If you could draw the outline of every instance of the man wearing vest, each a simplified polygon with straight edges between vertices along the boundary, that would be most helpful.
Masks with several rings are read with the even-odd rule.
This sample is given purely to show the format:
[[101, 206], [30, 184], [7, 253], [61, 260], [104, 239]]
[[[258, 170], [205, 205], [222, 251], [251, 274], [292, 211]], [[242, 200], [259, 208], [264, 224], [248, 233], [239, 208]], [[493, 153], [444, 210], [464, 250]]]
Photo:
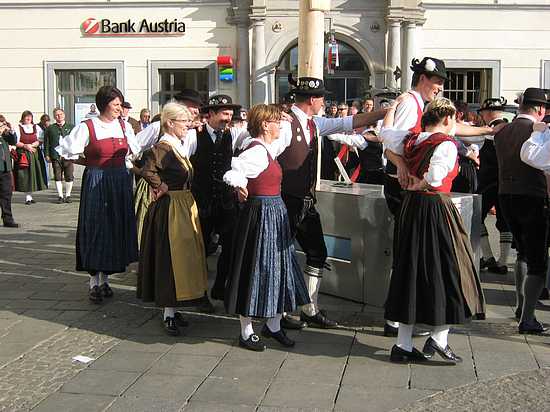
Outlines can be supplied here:
[[[443, 90], [444, 82], [448, 79], [445, 64], [442, 60], [431, 57], [424, 57], [421, 61], [413, 59], [410, 68], [413, 72], [411, 88], [408, 92], [409, 96], [396, 109], [393, 129], [400, 130], [408, 130], [413, 133], [418, 133], [422, 131], [421, 123], [425, 102], [432, 102]], [[384, 195], [389, 209], [395, 220], [399, 215], [402, 199], [401, 192], [402, 188], [408, 181], [408, 170], [403, 159], [389, 150], [385, 150], [385, 154], [388, 160], [386, 167], [386, 173], [384, 177]], [[462, 137], [471, 136], [479, 136], [485, 134], [491, 134], [491, 127], [475, 127], [464, 124], [457, 124], [456, 134]], [[384, 336], [397, 336], [399, 323], [387, 320], [384, 329]], [[383, 129], [380, 134], [383, 140], [384, 134]], [[397, 237], [394, 232], [394, 241]], [[393, 258], [396, 259], [395, 252]]]
[[14, 221], [11, 209], [12, 187], [12, 162], [9, 145], [15, 145], [16, 140], [16, 136], [11, 130], [9, 123], [5, 120], [4, 116], [0, 115], [0, 204], [2, 220], [5, 227], [16, 228], [20, 226]]
[[321, 145], [320, 136], [335, 135], [341, 142], [355, 147], [364, 148], [367, 143], [361, 135], [345, 135], [340, 133], [367, 126], [382, 118], [385, 112], [382, 110], [338, 118], [329, 118], [317, 116], [324, 103], [325, 90], [323, 80], [309, 77], [301, 77], [297, 83], [289, 79], [294, 86], [295, 103], [290, 110], [291, 122], [283, 122], [280, 138], [272, 143], [275, 153], [280, 153], [278, 160], [283, 170], [282, 197], [287, 208], [292, 233], [306, 255], [306, 266], [304, 270], [310, 298], [312, 303], [303, 307], [300, 315], [301, 323], [285, 316], [281, 324], [285, 328], [300, 328], [306, 325], [327, 328], [337, 326], [336, 322], [327, 318], [326, 312], [318, 309], [317, 299], [321, 280], [327, 257], [327, 252], [319, 214], [315, 208], [315, 192], [319, 178], [321, 157], [319, 152]]
[[542, 121], [545, 115], [547, 97], [542, 89], [528, 87], [519, 100], [519, 113], [516, 119], [495, 134], [494, 141], [498, 161], [499, 191], [499, 199], [503, 214], [516, 242], [517, 252], [516, 275], [517, 309], [516, 313], [519, 317], [518, 331], [522, 334], [540, 334], [547, 330], [535, 317], [535, 305], [544, 286], [547, 269], [548, 251], [547, 237], [548, 233], [548, 204], [547, 185], [544, 172], [525, 163], [522, 159], [529, 161], [530, 152], [520, 154], [524, 143], [532, 136], [534, 123]]
[[[478, 172], [478, 188], [477, 193], [482, 195], [482, 216], [481, 240], [482, 258], [480, 264], [480, 269], [487, 268], [488, 271], [499, 274], [506, 274], [508, 271], [507, 264], [512, 242], [512, 235], [504, 218], [498, 200], [498, 162], [493, 139], [493, 136], [487, 136], [479, 152], [479, 156], [480, 164]], [[504, 107], [506, 104], [506, 99], [502, 97], [500, 98], [490, 98], [485, 100], [478, 111], [485, 124], [491, 127], [507, 123], [503, 116]], [[500, 255], [498, 261], [494, 258], [489, 241], [487, 229], [484, 223], [486, 216], [494, 206], [496, 213], [496, 227], [500, 234]]]
[[[46, 160], [51, 163], [54, 171], [54, 175], [55, 183], [58, 194], [58, 203], [71, 203], [71, 193], [74, 180], [74, 164], [72, 160], [62, 158], [55, 149], [59, 144], [59, 139], [69, 135], [74, 126], [65, 121], [65, 112], [60, 108], [55, 108], [53, 114], [56, 122], [52, 124], [45, 130], [44, 137], [44, 149]], [[65, 195], [63, 195], [63, 179], [65, 182]]]
[[205, 247], [209, 245], [211, 234], [216, 233], [220, 236], [218, 243], [222, 249], [217, 264], [217, 275], [211, 291], [211, 298], [219, 300], [224, 300], [226, 279], [230, 264], [232, 235], [237, 218], [237, 202], [236, 195], [232, 188], [223, 182], [223, 175], [231, 169], [231, 162], [236, 145], [237, 139], [243, 130], [229, 127], [234, 111], [239, 111], [241, 106], [233, 103], [231, 97], [226, 95], [217, 95], [210, 98], [207, 105], [201, 109], [209, 114], [206, 125], [196, 134], [196, 148], [194, 153], [190, 158], [194, 168], [194, 177], [192, 183], [192, 192], [199, 210], [199, 215]]

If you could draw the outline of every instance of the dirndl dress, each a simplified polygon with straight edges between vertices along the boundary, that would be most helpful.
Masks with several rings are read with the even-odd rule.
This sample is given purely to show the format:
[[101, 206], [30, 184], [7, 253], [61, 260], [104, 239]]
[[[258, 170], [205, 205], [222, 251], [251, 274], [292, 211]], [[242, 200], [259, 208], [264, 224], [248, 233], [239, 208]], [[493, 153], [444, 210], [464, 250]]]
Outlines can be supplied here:
[[106, 273], [116, 273], [126, 271], [127, 265], [138, 260], [137, 245], [136, 224], [132, 201], [132, 177], [125, 165], [125, 157], [128, 151], [128, 143], [126, 137], [118, 138], [97, 139], [92, 121], [89, 119], [85, 121], [89, 131], [89, 142], [84, 151], [86, 159], [86, 167], [83, 174], [76, 240], [76, 251], [77, 257], [76, 270], [85, 271], [93, 274], [99, 271]]
[[[227, 312], [248, 317], [269, 318], [284, 312], [292, 312], [299, 306], [311, 303], [301, 269], [297, 261], [286, 208], [280, 194], [282, 171], [278, 162], [272, 159], [268, 151], [269, 166], [255, 178], [248, 180], [248, 199], [240, 210], [234, 236], [229, 277], [224, 301]], [[248, 146], [247, 150], [262, 143], [254, 142]]]
[[[41, 191], [47, 189], [47, 169], [45, 160], [40, 147], [36, 147], [34, 153], [22, 148], [16, 148], [18, 159], [15, 163], [13, 172], [15, 185], [15, 191], [27, 193]], [[30, 144], [38, 142], [37, 125], [33, 125], [33, 132], [29, 133], [25, 132], [24, 128], [20, 125], [19, 127], [20, 135], [19, 143]], [[23, 163], [23, 157], [27, 161]]]

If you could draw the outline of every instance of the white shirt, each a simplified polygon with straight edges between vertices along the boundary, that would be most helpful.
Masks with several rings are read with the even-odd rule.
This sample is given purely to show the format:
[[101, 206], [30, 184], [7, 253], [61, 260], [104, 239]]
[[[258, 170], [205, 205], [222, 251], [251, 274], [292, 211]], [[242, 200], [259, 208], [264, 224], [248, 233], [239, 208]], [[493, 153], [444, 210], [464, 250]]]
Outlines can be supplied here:
[[33, 133], [33, 127], [36, 126], [37, 138], [40, 142], [43, 142], [43, 131], [40, 126], [32, 124], [19, 124], [13, 129], [15, 129], [14, 131], [16, 135], [16, 143], [19, 143], [21, 135], [20, 129], [19, 127], [20, 125], [23, 129], [25, 133]]
[[[68, 136], [60, 138], [59, 145], [56, 150], [60, 155], [66, 159], [75, 160], [84, 154], [84, 149], [89, 143], [89, 131], [86, 123], [80, 123], [74, 128]], [[106, 123], [98, 118], [92, 118], [92, 120], [97, 140], [101, 140], [109, 138], [123, 138], [124, 135], [118, 119]], [[127, 159], [131, 154], [136, 155], [140, 153], [141, 148], [137, 141], [136, 137], [130, 124], [125, 121], [125, 135], [130, 149], [132, 153], [128, 153]], [[126, 166], [129, 166], [128, 161]]]
[[408, 91], [415, 97], [413, 98], [407, 98], [396, 108], [393, 127], [398, 130], [407, 130], [407, 131], [416, 126], [418, 118], [418, 109], [417, 102], [422, 112], [424, 109], [424, 102], [420, 94], [413, 90]]
[[550, 174], [550, 131], [547, 127], [544, 132], [534, 131], [529, 138], [523, 144], [520, 151], [520, 159], [525, 163], [532, 167], [539, 169]]
[[261, 174], [269, 165], [268, 150], [273, 159], [272, 148], [259, 139], [249, 139], [246, 143], [246, 148], [251, 143], [255, 141], [261, 142], [260, 144], [243, 152], [237, 157], [232, 157], [231, 169], [224, 174], [223, 178], [224, 182], [233, 187], [239, 187], [246, 188], [249, 178], [255, 178]]
[[[447, 141], [441, 143], [436, 147], [430, 160], [430, 164], [428, 170], [423, 177], [430, 186], [435, 187], [441, 186], [443, 180], [453, 169], [456, 163], [458, 153], [457, 148], [454, 142]], [[403, 145], [405, 137], [409, 134], [409, 130], [399, 130], [386, 128], [382, 130], [385, 134], [384, 141], [388, 149], [397, 154], [403, 155]], [[424, 141], [433, 133], [429, 132], [421, 132], [416, 140], [415, 145]]]

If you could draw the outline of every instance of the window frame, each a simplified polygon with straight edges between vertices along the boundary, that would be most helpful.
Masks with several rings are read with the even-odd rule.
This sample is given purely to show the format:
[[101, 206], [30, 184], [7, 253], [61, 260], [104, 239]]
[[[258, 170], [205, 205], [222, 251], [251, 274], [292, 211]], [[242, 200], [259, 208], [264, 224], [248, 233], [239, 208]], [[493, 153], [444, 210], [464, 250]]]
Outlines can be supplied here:
[[491, 73], [491, 84], [490, 91], [491, 96], [496, 98], [501, 96], [501, 60], [479, 60], [457, 59], [445, 59], [444, 61], [447, 69], [468, 70], [488, 69]]

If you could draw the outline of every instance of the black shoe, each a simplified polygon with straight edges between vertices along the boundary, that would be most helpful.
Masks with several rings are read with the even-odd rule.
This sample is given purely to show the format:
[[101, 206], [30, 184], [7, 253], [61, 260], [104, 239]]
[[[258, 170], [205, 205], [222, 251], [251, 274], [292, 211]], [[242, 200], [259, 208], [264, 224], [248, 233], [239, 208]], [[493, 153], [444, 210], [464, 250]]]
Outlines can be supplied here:
[[532, 321], [528, 321], [520, 322], [518, 326], [518, 332], [521, 334], [530, 334], [537, 335], [545, 333], [548, 329], [541, 323], [534, 318]]
[[261, 331], [262, 336], [266, 337], [267, 338], [273, 338], [279, 342], [282, 345], [286, 347], [294, 347], [295, 345], [295, 341], [294, 341], [287, 337], [287, 336], [283, 329], [281, 329], [277, 332], [272, 332], [266, 324], [265, 323]]
[[3, 225], [5, 227], [14, 228], [18, 228], [19, 226], [19, 224], [18, 224], [13, 221], [7, 221], [9, 222], [4, 222]]
[[428, 358], [432, 358], [436, 352], [445, 360], [450, 361], [454, 363], [462, 363], [462, 358], [454, 353], [448, 344], [443, 350], [431, 337], [426, 340], [423, 350], [423, 354]]
[[487, 270], [492, 273], [499, 274], [503, 275], [508, 273], [508, 267], [505, 265], [499, 265], [498, 262], [494, 262], [496, 263], [487, 266]]
[[497, 265], [497, 263], [494, 257], [491, 257], [487, 259], [481, 258], [480, 261], [480, 270], [482, 270], [488, 268], [488, 267]]
[[307, 323], [308, 327], [316, 327], [326, 329], [334, 328], [338, 326], [338, 322], [328, 319], [324, 310], [320, 310], [313, 316], [309, 316], [302, 312], [301, 311], [300, 318], [302, 321]]
[[413, 347], [411, 352], [406, 351], [400, 348], [396, 345], [394, 345], [391, 350], [390, 357], [390, 362], [408, 363], [423, 362], [427, 362], [428, 358], [424, 354]]
[[254, 351], [260, 352], [265, 350], [266, 348], [262, 341], [260, 339], [256, 334], [253, 334], [246, 340], [243, 339], [241, 334], [239, 334], [239, 346]]
[[[398, 328], [391, 325], [385, 322], [384, 327], [384, 336], [389, 337], [397, 337], [398, 333]], [[413, 337], [420, 337], [427, 336], [431, 333], [428, 331], [423, 331], [419, 330], [415, 327], [413, 330]]]
[[30, 200], [26, 200], [25, 203], [25, 205], [30, 205], [32, 202]]
[[33, 204], [34, 204], [37, 202], [33, 199], [32, 199], [29, 201]]
[[111, 298], [113, 295], [114, 294], [112, 289], [111, 288], [107, 283], [103, 283], [100, 287], [100, 291], [101, 291], [103, 297], [107, 298]]
[[522, 309], [523, 308], [519, 307], [517, 308], [516, 308], [515, 312], [515, 316], [516, 320], [520, 321], [522, 314]]
[[180, 331], [176, 325], [176, 321], [174, 317], [166, 317], [163, 322], [164, 328], [167, 334], [171, 336], [178, 336], [180, 335]]
[[211, 299], [215, 300], [224, 301], [225, 295], [225, 291], [224, 289], [212, 288], [211, 293]]
[[65, 197], [64, 201], [66, 202], [64, 203], [72, 203], [72, 200], [70, 196], [66, 196], [68, 197]]
[[64, 202], [64, 198], [62, 197], [58, 197], [57, 204], [63, 204]]
[[189, 326], [189, 322], [186, 320], [184, 318], [182, 314], [178, 312], [176, 312], [174, 318], [177, 326], [180, 327], [187, 327]]
[[103, 300], [103, 298], [99, 287], [96, 285], [91, 288], [89, 292], [89, 299], [94, 303], [101, 303]]
[[281, 320], [281, 328], [282, 328], [290, 330], [300, 330], [306, 327], [307, 327], [307, 323], [301, 320], [295, 318], [289, 315], [284, 315]]

